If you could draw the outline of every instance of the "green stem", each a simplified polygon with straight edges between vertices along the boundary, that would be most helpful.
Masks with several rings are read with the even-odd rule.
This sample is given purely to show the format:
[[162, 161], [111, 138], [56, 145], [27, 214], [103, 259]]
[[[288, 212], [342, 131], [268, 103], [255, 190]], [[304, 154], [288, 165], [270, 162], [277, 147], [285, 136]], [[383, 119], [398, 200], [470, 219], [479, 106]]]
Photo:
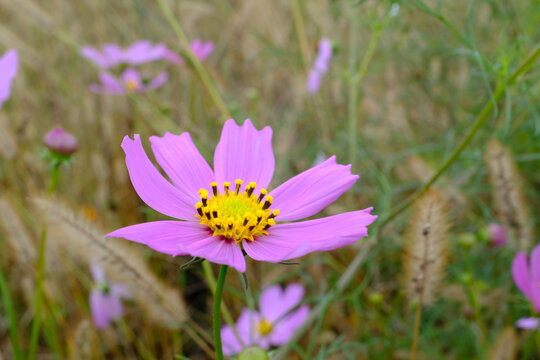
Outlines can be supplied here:
[[225, 120], [232, 117], [224, 101], [220, 95], [211, 77], [204, 68], [199, 60], [195, 55], [192, 50], [188, 39], [174, 15], [166, 0], [158, 0], [159, 5], [164, 15], [184, 48], [186, 54], [189, 61], [192, 65], [196, 73], [206, 88], [210, 96], [221, 113]]
[[[381, 228], [407, 208], [420, 196], [427, 191], [456, 160], [478, 131], [484, 124], [488, 117], [492, 112], [494, 108], [494, 101], [488, 100], [480, 113], [462, 141], [459, 145], [452, 153], [435, 174], [423, 186], [407, 199], [397, 206], [395, 210], [382, 221]], [[506, 81], [499, 83], [493, 96], [495, 102], [499, 101], [508, 87], [516, 82], [530, 67], [534, 61], [540, 54], [540, 42]]]
[[49, 194], [52, 194], [57, 187], [59, 182], [60, 176], [60, 167], [61, 163], [57, 163], [52, 167], [51, 172], [50, 181], [48, 190]]
[[5, 279], [3, 271], [0, 266], [0, 290], [4, 307], [8, 318], [9, 324], [9, 328], [10, 338], [13, 350], [14, 360], [21, 360], [25, 357], [20, 348], [17, 335], [17, 325], [16, 321], [15, 312], [9, 291], [8, 285]]
[[221, 265], [218, 277], [214, 299], [213, 318], [213, 327], [215, 347], [216, 359], [218, 360], [222, 360], [224, 359], [223, 355], [221, 337], [221, 302], [222, 296], [226, 275], [228, 269], [228, 265]]
[[36, 288], [36, 293], [34, 307], [34, 318], [32, 323], [30, 343], [28, 355], [29, 360], [35, 359], [37, 350], [41, 320], [41, 314], [43, 299], [43, 286], [45, 267], [45, 254], [46, 232], [46, 228], [43, 227], [41, 234], [39, 249], [38, 270]]

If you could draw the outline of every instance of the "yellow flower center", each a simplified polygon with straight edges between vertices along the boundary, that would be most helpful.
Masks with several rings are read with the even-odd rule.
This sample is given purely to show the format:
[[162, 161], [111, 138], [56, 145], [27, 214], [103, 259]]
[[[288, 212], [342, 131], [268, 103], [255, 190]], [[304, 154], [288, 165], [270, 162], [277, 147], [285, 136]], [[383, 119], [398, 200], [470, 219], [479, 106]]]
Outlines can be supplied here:
[[268, 234], [267, 229], [276, 223], [274, 219], [279, 213], [279, 210], [273, 210], [269, 208], [273, 200], [271, 196], [267, 194], [267, 190], [262, 188], [258, 195], [254, 194], [256, 186], [256, 182], [251, 182], [241, 191], [243, 181], [239, 179], [235, 181], [236, 186], [234, 192], [230, 188], [231, 184], [228, 182], [223, 183], [224, 193], [219, 193], [216, 182], [210, 183], [213, 193], [209, 198], [209, 192], [203, 188], [199, 190], [201, 201], [196, 204], [197, 216], [200, 220], [200, 223], [209, 227], [213, 232], [214, 236], [221, 236], [233, 240], [237, 243], [241, 243], [245, 239], [254, 242], [254, 237]]
[[138, 86], [138, 82], [134, 80], [128, 80], [125, 82], [125, 86], [128, 91], [134, 91], [136, 90]]
[[260, 320], [257, 325], [257, 332], [261, 335], [268, 335], [272, 330], [272, 325], [268, 320], [263, 318], [263, 319]]

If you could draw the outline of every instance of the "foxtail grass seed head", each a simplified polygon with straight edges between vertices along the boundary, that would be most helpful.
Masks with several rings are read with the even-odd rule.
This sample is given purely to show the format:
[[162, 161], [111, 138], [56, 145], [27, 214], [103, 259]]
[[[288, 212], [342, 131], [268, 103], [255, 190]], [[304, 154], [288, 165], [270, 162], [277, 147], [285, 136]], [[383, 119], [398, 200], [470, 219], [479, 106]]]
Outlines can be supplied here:
[[224, 326], [221, 330], [223, 345], [223, 353], [228, 356], [244, 353], [246, 347], [253, 345], [267, 350], [272, 346], [280, 346], [287, 342], [292, 336], [297, 328], [301, 326], [309, 315], [310, 310], [307, 305], [298, 306], [302, 300], [305, 292], [301, 285], [292, 283], [283, 289], [278, 285], [272, 286], [264, 290], [259, 299], [259, 305], [260, 311], [252, 310], [245, 307], [236, 324], [236, 329], [240, 338], [241, 343], [230, 326]]
[[0, 110], [2, 107], [3, 103], [9, 99], [11, 95], [12, 83], [17, 73], [18, 69], [18, 54], [16, 50], [12, 49], [6, 52], [0, 59]]
[[493, 342], [489, 349], [487, 359], [494, 360], [508, 360], [517, 359], [518, 352], [519, 348], [519, 341], [518, 337], [514, 328], [510, 327], [507, 327], [502, 329]]
[[436, 297], [436, 291], [444, 276], [444, 269], [447, 262], [447, 246], [449, 225], [446, 206], [439, 193], [434, 190], [431, 190], [416, 201], [406, 234], [406, 242], [403, 261], [404, 265], [404, 278], [406, 295], [409, 302], [420, 306], [430, 304]]
[[126, 135], [122, 143], [132, 184], [143, 201], [154, 209], [166, 215], [187, 221], [160, 221], [138, 224], [119, 229], [105, 236], [123, 238], [147, 245], [157, 251], [175, 256], [189, 255], [232, 267], [243, 273], [246, 269], [244, 251], [251, 259], [276, 263], [300, 257], [308, 253], [336, 249], [353, 243], [367, 235], [367, 228], [377, 217], [370, 214], [372, 208], [344, 213], [319, 219], [289, 223], [314, 215], [332, 203], [355, 183], [359, 176], [350, 173], [350, 165], [338, 165], [334, 156], [289, 180], [271, 191], [267, 189], [273, 175], [275, 162], [272, 146], [272, 129], [268, 127], [258, 131], [248, 118], [241, 127], [231, 118], [224, 124], [221, 137], [214, 154], [214, 169], [213, 171], [193, 144], [189, 132], [178, 135], [167, 133], [162, 137], [151, 136], [152, 149], [158, 163], [173, 182], [166, 180], [153, 165], [145, 152], [139, 135], [135, 135], [133, 140]]
[[511, 247], [515, 249], [524, 250], [528, 249], [534, 241], [534, 231], [530, 216], [528, 205], [525, 199], [522, 180], [512, 155], [510, 151], [504, 147], [496, 140], [492, 140], [488, 145], [485, 155], [485, 160], [490, 180], [495, 207], [495, 214], [500, 223], [506, 228], [506, 243]]

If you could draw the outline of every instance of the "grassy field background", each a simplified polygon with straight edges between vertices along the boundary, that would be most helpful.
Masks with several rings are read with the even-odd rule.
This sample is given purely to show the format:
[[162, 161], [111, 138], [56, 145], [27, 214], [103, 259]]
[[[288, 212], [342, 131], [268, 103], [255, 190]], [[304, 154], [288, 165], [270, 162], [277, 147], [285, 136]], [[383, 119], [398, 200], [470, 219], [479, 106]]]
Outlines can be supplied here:
[[[242, 278], [233, 273], [227, 279], [225, 302], [233, 318], [269, 284], [299, 282], [306, 286], [306, 303], [319, 310], [308, 330], [284, 351], [274, 353], [275, 358], [306, 359], [406, 359], [410, 356], [416, 309], [404, 287], [404, 257], [408, 223], [414, 219], [414, 207], [401, 207], [442, 169], [433, 186], [446, 204], [450, 229], [445, 239], [447, 263], [431, 304], [423, 307], [416, 359], [540, 359], [540, 333], [515, 329], [514, 322], [535, 312], [513, 283], [509, 267], [518, 249], [530, 251], [538, 241], [534, 234], [540, 202], [540, 62], [534, 59], [516, 81], [507, 82], [539, 44], [540, 4], [539, 0], [401, 1], [398, 16], [390, 17], [391, 1], [328, 1], [278, 0], [274, 1], [118, 0], [72, 1], [0, 0], [0, 54], [13, 47], [19, 52], [20, 65], [10, 100], [0, 109], [0, 264], [12, 299], [18, 343], [23, 350], [29, 348], [37, 284], [39, 245], [43, 227], [47, 227], [42, 324], [37, 351], [38, 359], [171, 359], [180, 354], [191, 359], [207, 359], [212, 351], [211, 326], [212, 293], [207, 283], [210, 265], [179, 269], [189, 258], [172, 258], [123, 240], [105, 239], [101, 236], [121, 226], [164, 218], [141, 202], [130, 184], [120, 143], [126, 134], [139, 133], [148, 152], [148, 136], [188, 131], [204, 157], [210, 161], [226, 118], [251, 119], [257, 128], [272, 126], [276, 166], [272, 187], [311, 166], [318, 156], [336, 155], [339, 163], [352, 164], [352, 171], [362, 177], [347, 194], [322, 212], [326, 215], [373, 206], [378, 217], [366, 240], [333, 252], [305, 256], [295, 266], [248, 262], [249, 290], [244, 291]], [[185, 49], [182, 33], [190, 40], [198, 38], [216, 43], [214, 51], [205, 62], [181, 66], [159, 61], [142, 66], [148, 73], [169, 72], [170, 80], [156, 91], [126, 96], [110, 96], [91, 93], [87, 86], [96, 81], [98, 69], [80, 55], [80, 46], [116, 43], [125, 46], [141, 39], [165, 43], [173, 50]], [[103, 332], [91, 325], [87, 296], [91, 285], [88, 264], [94, 257], [107, 264], [108, 277], [144, 291], [126, 303], [125, 317]], [[41, 137], [56, 125], [77, 136], [80, 146], [69, 168], [62, 169], [61, 181], [52, 199], [46, 195], [49, 176]], [[321, 36], [333, 41], [334, 55], [319, 92], [311, 96], [304, 87]], [[533, 230], [501, 247], [492, 247], [486, 228], [492, 222]], [[0, 305], [0, 358], [13, 359], [6, 299]], [[489, 163], [497, 163], [497, 151], [487, 151], [490, 140], [509, 150], [510, 168], [488, 180]], [[445, 164], [469, 133], [474, 135], [451, 163]], [[497, 179], [508, 175], [511, 190], [498, 186]], [[138, 268], [139, 279], [124, 269], [130, 265]], [[508, 225], [508, 210], [519, 220]], [[509, 191], [511, 200], [495, 202]], [[154, 294], [144, 297], [147, 284]]]

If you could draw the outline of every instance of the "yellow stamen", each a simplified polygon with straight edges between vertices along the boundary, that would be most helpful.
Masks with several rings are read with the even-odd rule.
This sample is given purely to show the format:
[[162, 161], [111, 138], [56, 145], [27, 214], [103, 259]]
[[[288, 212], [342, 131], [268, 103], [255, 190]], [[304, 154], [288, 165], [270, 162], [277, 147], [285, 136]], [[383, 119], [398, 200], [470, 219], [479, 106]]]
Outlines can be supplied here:
[[263, 319], [260, 320], [257, 325], [257, 331], [259, 334], [260, 335], [268, 335], [272, 330], [272, 325], [268, 320], [263, 318]]
[[229, 190], [231, 184], [228, 182], [223, 183], [224, 193], [219, 193], [216, 181], [211, 183], [212, 195], [205, 189], [200, 189], [199, 193], [201, 201], [195, 205], [200, 223], [207, 226], [212, 231], [214, 236], [221, 236], [234, 241], [239, 244], [244, 240], [253, 241], [255, 237], [268, 234], [267, 230], [276, 223], [274, 219], [279, 213], [279, 209], [274, 210], [270, 209], [273, 199], [268, 195], [266, 189], [261, 189], [260, 194], [253, 194], [256, 187], [256, 182], [250, 182], [241, 192], [242, 179], [237, 179], [234, 193]]
[[137, 90], [138, 84], [138, 82], [134, 80], [128, 80], [125, 82], [125, 86], [127, 90], [128, 91], [132, 92], [136, 90]]

